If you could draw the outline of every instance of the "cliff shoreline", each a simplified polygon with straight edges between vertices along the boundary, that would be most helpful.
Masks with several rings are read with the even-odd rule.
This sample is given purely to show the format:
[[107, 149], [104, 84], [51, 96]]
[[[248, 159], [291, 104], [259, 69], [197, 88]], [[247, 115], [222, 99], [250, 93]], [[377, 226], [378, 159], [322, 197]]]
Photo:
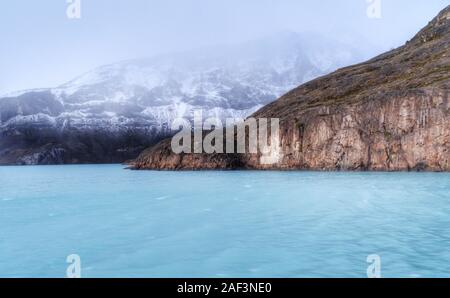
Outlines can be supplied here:
[[241, 168], [261, 170], [389, 171], [450, 171], [450, 109], [449, 102], [450, 80], [450, 5], [404, 46], [381, 55], [363, 63], [341, 69], [331, 74], [311, 81], [289, 92], [276, 101], [264, 107], [250, 117], [257, 118], [280, 118], [280, 149], [276, 154], [281, 156], [275, 165], [266, 165], [261, 162], [261, 154], [187, 154], [179, 155], [172, 152], [169, 140], [165, 140], [143, 152], [134, 162], [134, 169], [184, 170], [203, 169], [236, 169]]

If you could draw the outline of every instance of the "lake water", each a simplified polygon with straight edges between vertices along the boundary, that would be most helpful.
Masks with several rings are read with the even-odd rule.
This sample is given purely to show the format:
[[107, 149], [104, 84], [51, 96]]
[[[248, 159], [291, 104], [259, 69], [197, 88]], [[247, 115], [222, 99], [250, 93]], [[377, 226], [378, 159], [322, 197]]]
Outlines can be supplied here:
[[120, 165], [88, 165], [76, 166], [0, 167], [0, 277], [65, 277], [68, 255], [77, 254], [81, 257], [82, 277], [366, 277], [367, 264], [367, 255], [376, 254], [381, 257], [381, 273], [383, 277], [450, 277], [450, 173], [346, 173], [237, 171], [233, 172], [164, 172], [124, 170]]

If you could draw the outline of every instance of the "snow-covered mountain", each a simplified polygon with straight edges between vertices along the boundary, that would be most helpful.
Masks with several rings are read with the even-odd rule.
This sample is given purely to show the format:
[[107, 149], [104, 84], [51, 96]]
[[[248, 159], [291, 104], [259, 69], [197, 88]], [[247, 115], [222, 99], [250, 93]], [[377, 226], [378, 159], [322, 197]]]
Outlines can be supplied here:
[[141, 149], [169, 133], [168, 128], [176, 117], [192, 118], [194, 109], [202, 109], [204, 117], [214, 116], [223, 119], [230, 117], [245, 117], [286, 92], [307, 81], [363, 59], [362, 55], [353, 47], [310, 34], [282, 33], [277, 36], [233, 46], [213, 47], [182, 53], [163, 55], [151, 58], [126, 61], [100, 67], [78, 77], [67, 83], [55, 88], [23, 91], [0, 98], [0, 163], [32, 163], [115, 162], [134, 157]]

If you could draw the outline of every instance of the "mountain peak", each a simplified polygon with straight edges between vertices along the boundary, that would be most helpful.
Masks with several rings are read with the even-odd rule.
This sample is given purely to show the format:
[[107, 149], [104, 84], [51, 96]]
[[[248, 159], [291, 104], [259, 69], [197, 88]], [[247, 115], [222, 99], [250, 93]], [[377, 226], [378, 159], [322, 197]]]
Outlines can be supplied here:
[[410, 41], [414, 44], [422, 43], [421, 44], [430, 42], [431, 41], [442, 38], [446, 36], [450, 39], [450, 5], [444, 9], [424, 28]]
[[[137, 169], [187, 169], [210, 168], [285, 169], [332, 170], [413, 170], [450, 171], [450, 123], [448, 119], [449, 107], [448, 103], [450, 80], [450, 6], [445, 9], [424, 28], [408, 44], [363, 63], [347, 67], [299, 86], [252, 115], [256, 119], [278, 118], [280, 126], [279, 133], [279, 146], [272, 146], [268, 156], [263, 152], [242, 154], [184, 155], [180, 159], [170, 148], [170, 139], [143, 152], [133, 165]], [[267, 157], [275, 157], [275, 164], [266, 163]]]

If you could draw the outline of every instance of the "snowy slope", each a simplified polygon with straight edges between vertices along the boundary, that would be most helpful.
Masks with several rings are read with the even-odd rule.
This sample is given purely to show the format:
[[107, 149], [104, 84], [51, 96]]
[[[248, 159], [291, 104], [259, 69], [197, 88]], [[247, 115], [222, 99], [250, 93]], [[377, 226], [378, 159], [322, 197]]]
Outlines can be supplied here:
[[194, 51], [120, 62], [100, 67], [80, 76], [69, 82], [55, 88], [23, 91], [12, 94], [0, 99], [0, 129], [4, 135], [21, 134], [24, 127], [52, 129], [60, 133], [67, 131], [102, 131], [106, 133], [129, 131], [140, 131], [147, 135], [163, 131], [178, 117], [192, 118], [194, 109], [202, 109], [204, 117], [218, 117], [223, 120], [230, 117], [245, 117], [300, 84], [316, 77], [364, 59], [353, 47], [308, 34], [283, 33], [268, 38], [233, 46], [207, 48]]

